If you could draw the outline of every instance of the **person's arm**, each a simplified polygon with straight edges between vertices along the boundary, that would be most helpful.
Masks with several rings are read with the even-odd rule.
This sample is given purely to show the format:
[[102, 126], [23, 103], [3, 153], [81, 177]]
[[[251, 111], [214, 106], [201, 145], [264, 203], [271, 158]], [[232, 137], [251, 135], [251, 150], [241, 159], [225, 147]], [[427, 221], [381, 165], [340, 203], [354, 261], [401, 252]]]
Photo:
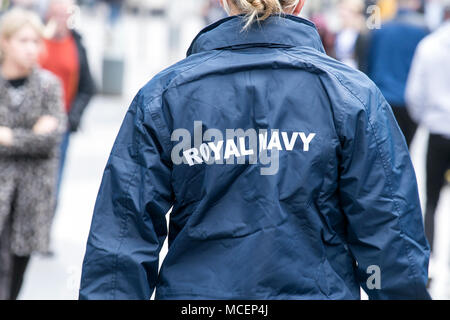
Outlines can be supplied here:
[[[392, 110], [379, 90], [375, 88], [367, 100], [354, 96], [346, 104], [345, 113], [342, 117], [341, 134], [340, 138], [342, 147], [340, 165], [339, 190], [341, 209], [348, 222], [347, 237], [349, 248], [357, 263], [359, 283], [371, 299], [430, 299], [426, 287], [428, 276], [429, 246], [425, 237], [420, 203], [415, 173], [404, 137], [394, 117]], [[377, 285], [376, 276], [380, 275], [380, 287], [371, 288], [366, 284]], [[378, 275], [374, 274], [374, 270], [381, 271]]]
[[431, 84], [432, 78], [429, 77], [429, 71], [434, 70], [434, 62], [427, 60], [427, 53], [421, 43], [417, 48], [409, 74], [405, 93], [405, 97], [407, 104], [407, 110], [410, 115], [417, 123], [421, 122], [424, 111], [430, 101], [427, 96], [428, 89]]
[[[66, 125], [66, 119], [63, 111], [62, 88], [60, 83], [55, 77], [51, 80], [46, 78], [45, 81], [48, 81], [48, 85], [43, 86], [43, 106], [42, 117], [39, 118], [33, 128], [23, 128], [17, 127], [8, 129], [11, 133], [11, 140], [4, 144], [0, 143], [0, 155], [9, 156], [47, 157], [59, 142]], [[43, 127], [39, 123], [47, 122], [51, 126], [52, 120], [56, 120], [56, 127], [52, 130], [40, 130], [36, 127]]]
[[96, 91], [95, 84], [90, 70], [88, 58], [84, 47], [81, 42], [80, 35], [74, 35], [76, 38], [80, 67], [78, 87], [76, 95], [72, 103], [69, 111], [68, 118], [69, 130], [72, 132], [76, 132], [79, 128], [82, 117], [89, 103], [94, 95]]
[[173, 204], [174, 197], [171, 185], [171, 163], [167, 137], [161, 135], [161, 117], [151, 108], [161, 102], [159, 97], [149, 102], [138, 93], [131, 104], [117, 137], [105, 169], [99, 192], [97, 198], [83, 264], [81, 284], [79, 295], [79, 299], [150, 299], [157, 281], [160, 251], [167, 234], [166, 215]]

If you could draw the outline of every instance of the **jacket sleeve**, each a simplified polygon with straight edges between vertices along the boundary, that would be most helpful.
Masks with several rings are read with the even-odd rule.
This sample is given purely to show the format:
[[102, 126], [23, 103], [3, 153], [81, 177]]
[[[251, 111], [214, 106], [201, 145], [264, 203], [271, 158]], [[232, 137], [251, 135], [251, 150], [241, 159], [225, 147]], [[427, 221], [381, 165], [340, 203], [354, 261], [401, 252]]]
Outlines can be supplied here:
[[10, 146], [0, 146], [0, 155], [12, 156], [45, 157], [50, 156], [53, 151], [61, 141], [62, 135], [65, 130], [67, 124], [67, 120], [63, 109], [62, 88], [60, 82], [55, 77], [53, 81], [46, 78], [44, 81], [50, 81], [43, 87], [44, 93], [42, 109], [43, 109], [41, 114], [52, 116], [58, 119], [58, 128], [50, 133], [46, 134], [36, 134], [31, 128], [11, 128], [13, 135], [13, 144]]
[[349, 248], [356, 260], [358, 279], [362, 288], [366, 291], [370, 299], [430, 299], [426, 287], [428, 276], [429, 246], [425, 237], [420, 203], [415, 173], [404, 137], [395, 119], [391, 108], [377, 88], [373, 88], [369, 98], [364, 100], [359, 96], [353, 96], [346, 106], [346, 111], [342, 121], [341, 150], [339, 189], [341, 208], [348, 222], [347, 235]]
[[174, 198], [170, 182], [171, 172], [171, 160], [165, 156], [169, 154], [163, 145], [169, 143], [160, 134], [161, 122], [158, 114], [151, 111], [153, 105], [159, 103], [159, 98], [147, 103], [139, 92], [129, 108], [115, 142], [105, 169], [95, 206], [83, 264], [79, 299], [150, 299], [157, 280], [160, 251], [167, 234], [166, 214], [172, 206]]

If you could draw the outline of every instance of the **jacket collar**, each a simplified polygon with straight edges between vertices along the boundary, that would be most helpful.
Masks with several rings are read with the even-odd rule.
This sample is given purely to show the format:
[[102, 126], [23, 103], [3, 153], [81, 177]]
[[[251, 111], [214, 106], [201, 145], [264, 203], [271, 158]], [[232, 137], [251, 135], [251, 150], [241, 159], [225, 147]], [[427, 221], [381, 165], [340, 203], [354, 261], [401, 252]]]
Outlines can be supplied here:
[[187, 52], [187, 56], [204, 51], [219, 49], [231, 48], [241, 46], [269, 46], [267, 45], [292, 47], [299, 46], [306, 46], [311, 47], [321, 52], [325, 52], [318, 32], [314, 24], [308, 20], [292, 15], [285, 14], [281, 15], [273, 15], [261, 23], [254, 23], [247, 31], [241, 31], [244, 24], [244, 15], [240, 14], [224, 18], [206, 27], [196, 36]]

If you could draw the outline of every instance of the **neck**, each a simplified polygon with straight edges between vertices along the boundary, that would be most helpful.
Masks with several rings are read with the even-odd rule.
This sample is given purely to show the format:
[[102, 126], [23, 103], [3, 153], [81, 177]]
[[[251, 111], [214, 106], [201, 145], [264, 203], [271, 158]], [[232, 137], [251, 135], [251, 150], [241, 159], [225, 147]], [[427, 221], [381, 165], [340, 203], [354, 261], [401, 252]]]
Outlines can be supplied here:
[[63, 29], [65, 30], [60, 30], [56, 31], [53, 37], [53, 39], [57, 40], [61, 40], [65, 38], [70, 35], [70, 30], [68, 29]]
[[25, 68], [7, 60], [4, 60], [4, 61], [1, 66], [1, 72], [4, 79], [10, 80], [22, 78], [26, 77], [31, 73], [32, 69], [30, 68]]

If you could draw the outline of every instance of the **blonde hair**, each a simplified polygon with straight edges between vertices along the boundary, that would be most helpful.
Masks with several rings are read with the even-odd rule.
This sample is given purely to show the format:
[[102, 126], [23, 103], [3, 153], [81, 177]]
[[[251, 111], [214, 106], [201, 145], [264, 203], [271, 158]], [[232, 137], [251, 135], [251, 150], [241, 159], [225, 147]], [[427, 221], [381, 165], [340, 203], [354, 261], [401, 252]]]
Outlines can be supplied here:
[[[293, 8], [298, 4], [300, 0], [231, 0], [240, 12], [245, 14], [246, 23], [244, 27], [244, 30], [248, 28], [252, 24], [256, 21], [258, 22], [266, 19], [270, 16], [274, 14], [281, 15], [286, 9]], [[225, 4], [227, 0], [223, 0]]]
[[[7, 39], [11, 38], [13, 35], [25, 26], [30, 26], [36, 31], [38, 35], [42, 38], [44, 34], [44, 28], [43, 24], [41, 20], [37, 14], [31, 11], [19, 8], [14, 8], [1, 16], [0, 23], [0, 40]], [[0, 45], [0, 63], [3, 58], [3, 53]]]

